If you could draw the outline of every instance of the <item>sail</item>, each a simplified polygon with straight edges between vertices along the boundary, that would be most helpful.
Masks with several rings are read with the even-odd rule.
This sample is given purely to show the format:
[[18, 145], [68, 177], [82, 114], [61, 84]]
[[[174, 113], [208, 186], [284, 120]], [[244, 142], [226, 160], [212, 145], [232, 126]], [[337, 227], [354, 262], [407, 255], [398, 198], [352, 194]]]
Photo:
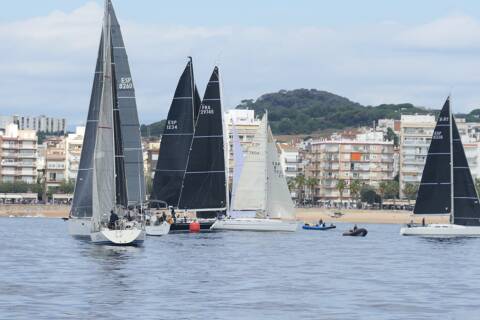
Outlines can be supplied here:
[[93, 167], [93, 197], [92, 216], [95, 228], [98, 222], [108, 219], [109, 211], [115, 208], [115, 167], [114, 163], [115, 156], [113, 124], [113, 94], [112, 71], [111, 45], [110, 30], [110, 17], [107, 10], [104, 21], [104, 66], [103, 83], [95, 143]]
[[189, 151], [191, 146], [193, 136], [196, 105], [199, 99], [194, 83], [192, 61], [190, 60], [187, 65], [180, 78], [168, 115], [163, 135], [162, 136], [157, 166], [155, 170], [152, 193], [150, 199], [165, 202], [169, 205], [175, 206], [178, 204], [182, 182], [187, 164]]
[[234, 123], [232, 123], [233, 156], [234, 162], [233, 172], [232, 179], [232, 186], [231, 195], [232, 201], [236, 197], [238, 185], [243, 168], [244, 162], [244, 155], [243, 151], [236, 127]]
[[232, 203], [231, 208], [235, 211], [249, 210], [250, 211], [260, 211], [264, 212], [266, 209], [266, 187], [267, 171], [266, 166], [267, 132], [267, 117], [265, 114], [257, 130], [252, 142], [245, 155], [243, 168], [236, 189], [236, 193], [234, 198], [232, 198]]
[[454, 119], [452, 116], [453, 159], [454, 193], [454, 204], [453, 221], [455, 224], [471, 226], [480, 226], [480, 206], [477, 193], [464, 150], [459, 132]]
[[294, 207], [285, 177], [280, 163], [279, 156], [276, 144], [270, 128], [268, 126], [267, 157], [267, 208], [266, 212], [268, 217], [272, 218], [289, 219], [295, 219], [295, 214]]
[[130, 204], [144, 203], [145, 197], [145, 186], [142, 149], [139, 122], [136, 102], [135, 91], [130, 70], [127, 54], [120, 27], [113, 7], [110, 0], [108, 0], [109, 12], [111, 19], [111, 28], [112, 58], [114, 66], [115, 89], [114, 102], [118, 110], [120, 139], [122, 143], [122, 159], [120, 165], [125, 168], [123, 178], [127, 181], [120, 181], [121, 185], [126, 184], [126, 189], [126, 199], [121, 201], [122, 204], [125, 200]]
[[218, 69], [216, 66], [207, 85], [202, 103], [200, 106], [191, 148], [188, 159], [188, 163], [183, 182], [179, 201], [178, 208], [183, 209], [191, 209], [196, 211], [207, 210], [225, 210], [227, 205], [226, 196], [226, 181], [224, 147], [223, 124]]
[[451, 145], [450, 122], [450, 102], [448, 98], [439, 115], [436, 126], [433, 133], [425, 164], [414, 210], [414, 214], [447, 214], [451, 213]]
[[76, 181], [70, 216], [73, 217], [85, 217], [87, 218], [92, 216], [92, 197], [93, 159], [95, 144], [95, 140], [101, 95], [103, 84], [103, 33], [102, 31], [97, 59], [93, 84], [86, 125], [78, 172]]

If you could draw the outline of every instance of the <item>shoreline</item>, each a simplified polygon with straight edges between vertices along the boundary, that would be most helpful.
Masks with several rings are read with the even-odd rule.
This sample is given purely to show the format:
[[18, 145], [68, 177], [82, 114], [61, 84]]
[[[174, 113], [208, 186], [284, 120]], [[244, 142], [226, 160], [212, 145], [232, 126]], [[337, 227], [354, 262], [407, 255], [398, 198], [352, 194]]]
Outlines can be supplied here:
[[[296, 217], [299, 222], [316, 223], [321, 219], [326, 222], [331, 223], [339, 222], [352, 223], [367, 223], [390, 224], [405, 224], [410, 222], [421, 223], [423, 216], [414, 216], [411, 211], [397, 210], [378, 210], [346, 209], [307, 208], [296, 208]], [[26, 217], [49, 218], [68, 218], [70, 207], [69, 205], [37, 205], [8, 204], [0, 206], [0, 217]], [[448, 216], [425, 216], [426, 223], [449, 223]], [[342, 212], [342, 217], [333, 217], [334, 212]]]

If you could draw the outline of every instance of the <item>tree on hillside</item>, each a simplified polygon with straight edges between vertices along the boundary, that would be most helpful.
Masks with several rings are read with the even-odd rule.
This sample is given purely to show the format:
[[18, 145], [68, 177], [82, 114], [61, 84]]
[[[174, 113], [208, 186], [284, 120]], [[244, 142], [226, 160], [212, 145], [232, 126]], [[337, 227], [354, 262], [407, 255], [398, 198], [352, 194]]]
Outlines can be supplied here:
[[336, 188], [338, 190], [340, 198], [340, 206], [343, 207], [343, 193], [347, 185], [346, 184], [345, 180], [341, 179], [339, 179], [337, 183]]

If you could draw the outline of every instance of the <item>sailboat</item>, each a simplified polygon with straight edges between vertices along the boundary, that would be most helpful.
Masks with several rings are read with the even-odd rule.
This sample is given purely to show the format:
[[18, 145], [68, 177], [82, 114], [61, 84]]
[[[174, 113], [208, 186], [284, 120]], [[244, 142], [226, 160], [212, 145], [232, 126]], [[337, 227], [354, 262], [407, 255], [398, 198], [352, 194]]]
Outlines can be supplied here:
[[400, 234], [415, 236], [438, 236], [442, 237], [459, 236], [480, 236], [480, 204], [458, 129], [450, 108], [450, 97], [448, 97], [440, 113], [434, 130], [417, 196], [414, 213], [418, 215], [450, 215], [450, 224], [426, 224], [418, 225], [410, 224], [401, 228]]
[[[141, 214], [138, 221], [129, 221], [123, 216], [132, 215], [130, 204], [142, 208], [144, 200], [143, 162], [134, 90], [125, 49], [116, 17], [110, 0], [105, 1], [105, 15], [95, 77], [79, 171], [69, 223], [70, 233], [75, 236], [89, 236], [94, 243], [106, 243], [120, 245], [138, 244], [144, 241], [145, 233]], [[119, 219], [112, 224], [112, 213]]]
[[[236, 162], [240, 161], [242, 168], [235, 164], [231, 203], [228, 218], [217, 220], [212, 226], [212, 230], [240, 230], [263, 231], [297, 231], [297, 223], [295, 219], [294, 207], [279, 160], [279, 156], [275, 141], [268, 123], [268, 116], [266, 112], [257, 130], [251, 145], [247, 150], [245, 157], [234, 155]], [[239, 150], [239, 147], [234, 145], [234, 150]]]
[[[224, 151], [223, 124], [218, 67], [214, 68], [201, 104], [193, 79], [193, 68], [191, 58], [181, 77], [170, 109], [164, 134], [162, 139], [152, 195], [153, 201], [161, 201], [172, 208], [188, 212], [194, 212], [197, 217], [215, 217], [227, 208], [227, 196], [226, 171]], [[171, 232], [189, 231], [192, 221], [185, 219], [176, 220], [170, 227]], [[209, 219], [198, 219], [199, 230], [209, 230], [215, 220]], [[153, 228], [147, 226], [147, 234], [153, 233]]]

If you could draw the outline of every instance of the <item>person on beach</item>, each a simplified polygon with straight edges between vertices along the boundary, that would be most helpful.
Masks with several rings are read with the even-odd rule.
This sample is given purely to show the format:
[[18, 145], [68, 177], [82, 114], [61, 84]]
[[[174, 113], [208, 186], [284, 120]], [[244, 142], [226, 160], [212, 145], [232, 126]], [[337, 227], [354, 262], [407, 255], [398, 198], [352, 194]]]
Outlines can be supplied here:
[[425, 226], [425, 219], [423, 216], [422, 221], [422, 226]]

